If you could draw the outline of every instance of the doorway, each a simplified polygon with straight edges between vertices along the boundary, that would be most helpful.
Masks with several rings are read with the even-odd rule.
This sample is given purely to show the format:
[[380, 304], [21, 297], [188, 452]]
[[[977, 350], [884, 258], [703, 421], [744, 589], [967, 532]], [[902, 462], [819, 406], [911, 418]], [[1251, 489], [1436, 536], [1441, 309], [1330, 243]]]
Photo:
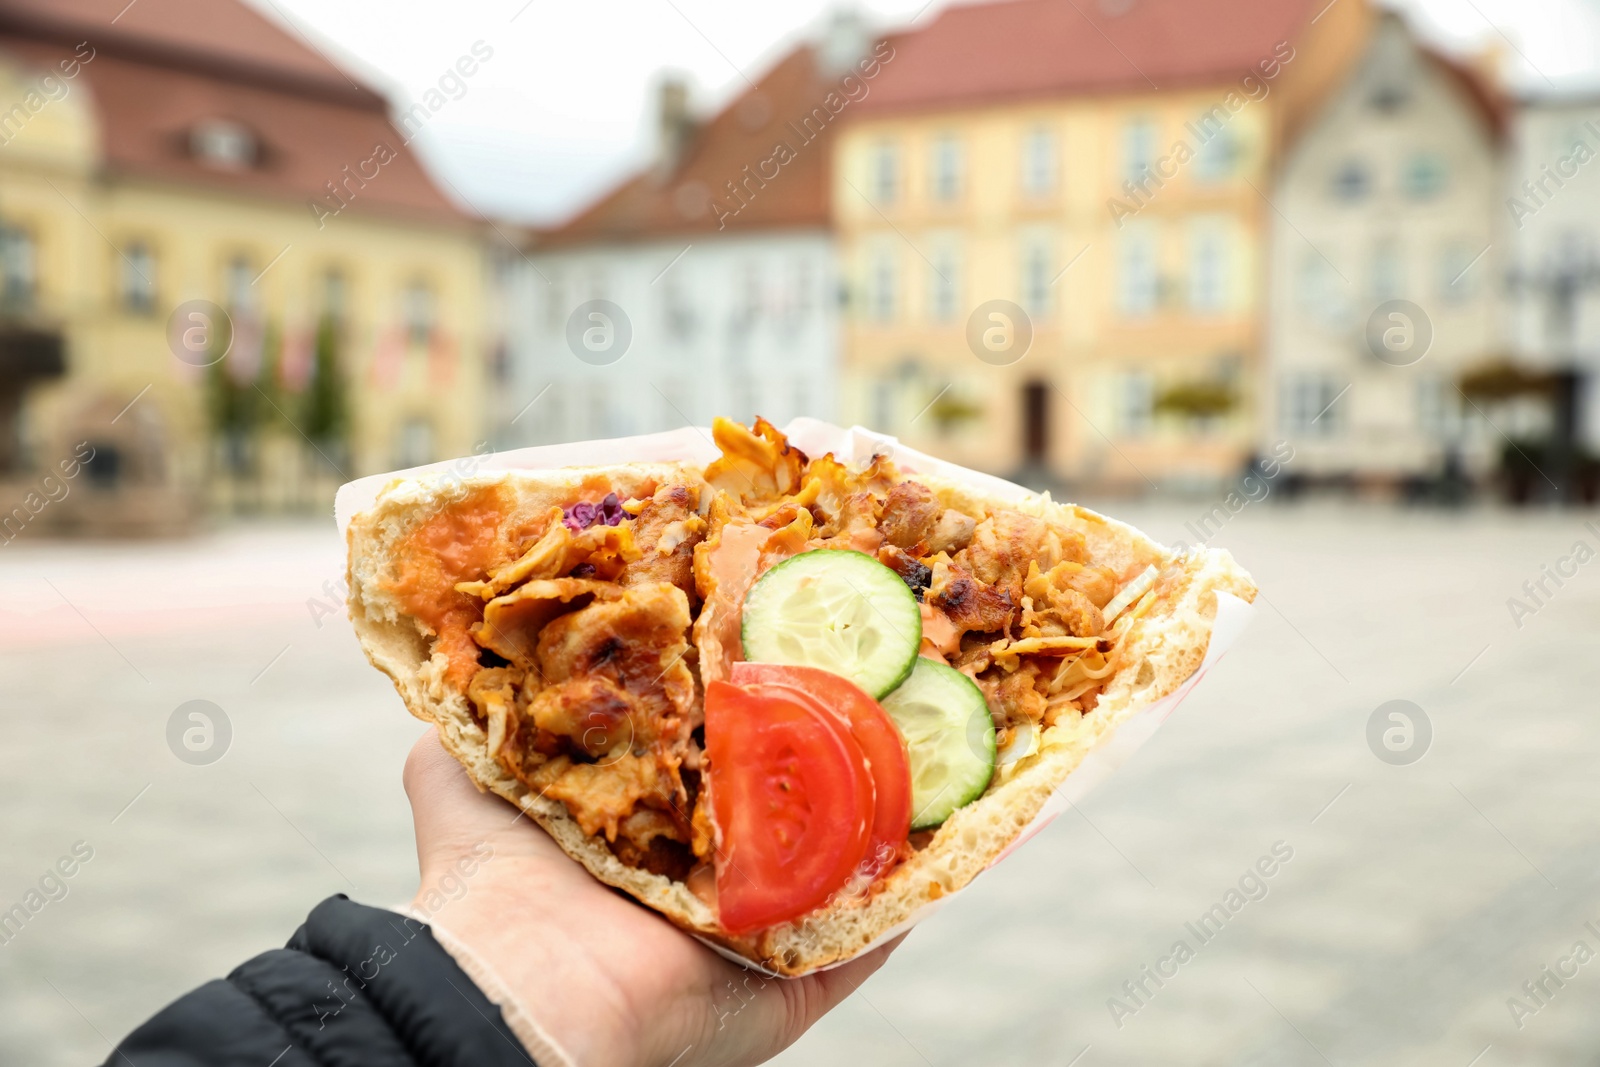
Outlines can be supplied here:
[[1022, 446], [1024, 464], [1031, 466], [1041, 466], [1047, 464], [1049, 452], [1049, 427], [1050, 383], [1038, 380], [1025, 382], [1022, 391]]

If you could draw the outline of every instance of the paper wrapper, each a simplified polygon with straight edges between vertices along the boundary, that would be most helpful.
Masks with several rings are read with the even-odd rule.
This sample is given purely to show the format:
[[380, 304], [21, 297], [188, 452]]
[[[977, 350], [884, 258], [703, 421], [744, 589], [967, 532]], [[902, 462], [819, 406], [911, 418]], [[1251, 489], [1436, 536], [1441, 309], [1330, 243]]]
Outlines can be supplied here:
[[[428, 476], [463, 479], [472, 475], [500, 470], [537, 470], [650, 461], [708, 463], [720, 454], [707, 428], [688, 427], [668, 432], [605, 440], [533, 447], [461, 458], [398, 472], [359, 479], [340, 487], [335, 504], [336, 521], [343, 535], [352, 516], [372, 506], [383, 487], [396, 479]], [[1207, 652], [1197, 670], [1172, 693], [1133, 714], [1088, 752], [1080, 764], [1052, 794], [1041, 810], [994, 862], [999, 862], [1107, 778], [1149, 738], [1240, 636], [1253, 614], [1253, 606], [1232, 594], [1218, 593], [1217, 611]], [[901, 445], [895, 438], [856, 427], [847, 430], [822, 421], [803, 417], [791, 421], [783, 430], [789, 441], [813, 457], [827, 453], [856, 464], [867, 464], [875, 454], [888, 454], [904, 473], [928, 472], [962, 482], [994, 498], [1013, 502], [1032, 495], [1031, 490], [991, 475], [973, 471]], [[960, 893], [967, 887], [927, 903], [904, 922], [878, 937], [863, 953], [903, 933]], [[719, 945], [701, 940], [726, 958], [772, 977], [780, 977]]]

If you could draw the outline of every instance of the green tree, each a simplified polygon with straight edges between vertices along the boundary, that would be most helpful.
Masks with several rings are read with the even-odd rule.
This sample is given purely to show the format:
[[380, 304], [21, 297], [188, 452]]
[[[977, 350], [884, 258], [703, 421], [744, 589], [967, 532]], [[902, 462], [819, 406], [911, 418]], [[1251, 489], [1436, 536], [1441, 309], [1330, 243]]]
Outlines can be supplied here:
[[331, 316], [324, 316], [319, 323], [316, 336], [311, 378], [302, 400], [301, 411], [301, 424], [308, 437], [320, 444], [341, 444], [348, 429], [349, 409], [347, 386], [340, 360], [339, 331]]

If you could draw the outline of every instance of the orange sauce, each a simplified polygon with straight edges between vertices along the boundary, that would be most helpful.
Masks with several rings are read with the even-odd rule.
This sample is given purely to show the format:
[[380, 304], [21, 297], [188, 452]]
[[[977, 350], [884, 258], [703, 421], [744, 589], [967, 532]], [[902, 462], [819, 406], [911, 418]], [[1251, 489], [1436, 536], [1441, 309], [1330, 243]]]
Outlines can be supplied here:
[[925, 602], [919, 604], [922, 617], [922, 643], [918, 654], [933, 659], [945, 661], [960, 651], [960, 631], [942, 610]]
[[479, 579], [509, 555], [507, 538], [500, 528], [507, 517], [508, 505], [498, 486], [486, 486], [447, 506], [411, 531], [401, 542], [396, 553], [396, 579], [387, 585], [405, 610], [437, 634], [434, 650], [445, 654], [449, 660], [448, 681], [464, 689], [478, 668], [478, 648], [467, 630], [482, 619], [482, 601], [453, 589], [457, 582]]
[[697, 627], [697, 635], [701, 636], [701, 674], [703, 683], [726, 678], [733, 663], [740, 658], [741, 645], [740, 626], [743, 599], [758, 575], [761, 553], [774, 531], [754, 524], [729, 522], [720, 529], [718, 544], [711, 550], [708, 562], [708, 581], [713, 591], [702, 609], [703, 626]]

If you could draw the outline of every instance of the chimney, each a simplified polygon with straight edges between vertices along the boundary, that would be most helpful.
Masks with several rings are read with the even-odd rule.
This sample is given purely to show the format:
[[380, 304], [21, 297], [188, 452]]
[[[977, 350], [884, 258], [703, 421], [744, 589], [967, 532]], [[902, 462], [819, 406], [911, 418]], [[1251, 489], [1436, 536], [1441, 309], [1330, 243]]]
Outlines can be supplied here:
[[857, 62], [868, 53], [871, 43], [871, 36], [859, 11], [849, 7], [839, 7], [832, 12], [821, 38], [819, 52], [823, 73], [828, 77], [839, 77], [851, 72]]
[[659, 90], [656, 169], [659, 175], [666, 178], [677, 168], [687, 150], [698, 125], [690, 112], [688, 83], [683, 76], [674, 74], [665, 74], [662, 79]]

